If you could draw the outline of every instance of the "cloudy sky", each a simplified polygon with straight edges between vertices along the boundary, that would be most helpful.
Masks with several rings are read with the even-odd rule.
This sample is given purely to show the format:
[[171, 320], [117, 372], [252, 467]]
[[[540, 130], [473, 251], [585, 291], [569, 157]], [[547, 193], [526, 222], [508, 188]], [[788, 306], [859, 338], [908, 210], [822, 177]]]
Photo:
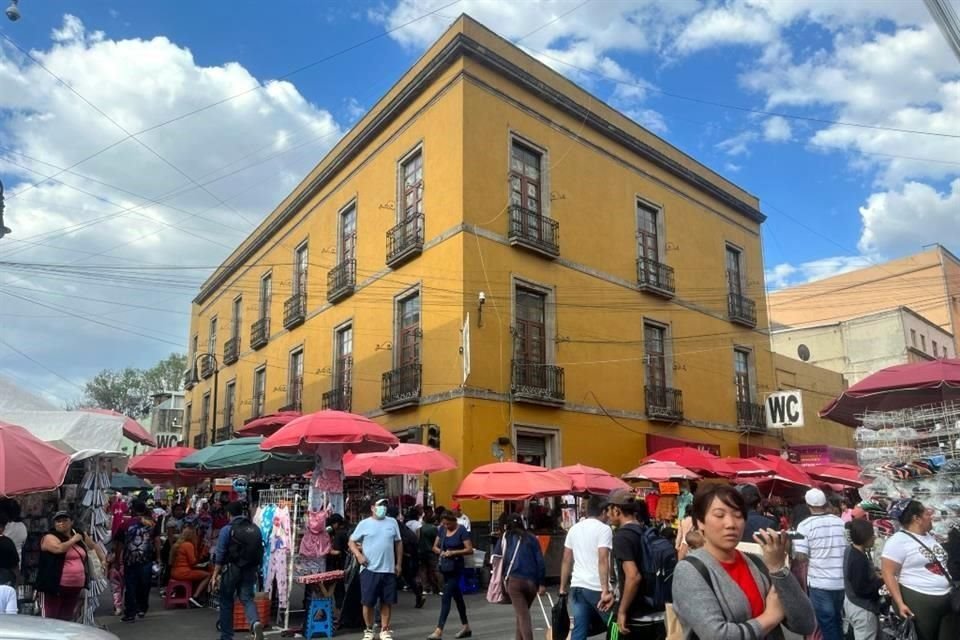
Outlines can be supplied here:
[[194, 2], [136, 3], [21, 0], [22, 20], [0, 24], [0, 176], [7, 190], [7, 223], [15, 233], [0, 240], [0, 373], [61, 403], [79, 396], [83, 381], [104, 367], [148, 366], [171, 351], [185, 351], [190, 299], [206, 275], [301, 178], [458, 14], [466, 12], [668, 140], [759, 196], [766, 214], [764, 246], [769, 288], [781, 287], [917, 251], [937, 241], [956, 252], [960, 203], [960, 65], [919, 0], [518, 0], [388, 0], [384, 2]]

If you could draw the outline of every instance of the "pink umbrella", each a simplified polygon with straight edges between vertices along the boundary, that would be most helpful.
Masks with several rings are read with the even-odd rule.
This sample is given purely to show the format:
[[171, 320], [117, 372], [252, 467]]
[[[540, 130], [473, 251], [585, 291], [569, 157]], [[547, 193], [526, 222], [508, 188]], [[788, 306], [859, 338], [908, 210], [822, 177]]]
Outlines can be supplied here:
[[853, 465], [834, 463], [829, 464], [805, 466], [802, 469], [814, 479], [836, 484], [844, 485], [850, 487], [859, 487], [863, 486], [864, 482], [861, 478], [861, 469]]
[[652, 461], [643, 464], [629, 472], [623, 474], [623, 478], [629, 480], [644, 480], [654, 482], [663, 482], [671, 480], [699, 480], [701, 476], [690, 470], [673, 462], [662, 462]]
[[197, 449], [189, 447], [171, 447], [169, 448], [155, 449], [144, 454], [133, 457], [129, 462], [127, 470], [129, 474], [154, 481], [182, 480], [183, 479], [200, 477], [204, 474], [193, 473], [175, 468], [175, 462], [197, 452]]
[[727, 465], [725, 461], [711, 453], [692, 447], [675, 447], [661, 450], [647, 456], [641, 462], [648, 462], [652, 461], [663, 462], [672, 462], [697, 472], [720, 476], [732, 476], [736, 474], [736, 470]]
[[386, 450], [399, 444], [398, 438], [378, 424], [362, 416], [340, 411], [323, 410], [296, 418], [260, 443], [263, 451], [297, 452], [310, 453], [315, 451], [318, 446], [333, 445], [341, 445], [355, 453], [367, 453]]
[[758, 463], [768, 468], [772, 474], [771, 478], [777, 480], [789, 482], [800, 485], [812, 487], [817, 484], [801, 467], [779, 457], [762, 454], [756, 458]]
[[570, 466], [554, 469], [557, 473], [561, 473], [569, 477], [573, 483], [573, 493], [580, 494], [607, 494], [616, 489], [630, 489], [627, 484], [602, 469], [577, 464]]
[[725, 463], [736, 470], [736, 477], [755, 476], [768, 476], [772, 475], [769, 465], [762, 463], [756, 459], [746, 458], [730, 458], [724, 460]]
[[155, 447], [157, 443], [150, 433], [139, 422], [114, 410], [95, 408], [84, 408], [78, 410], [90, 413], [120, 417], [124, 419], [122, 429], [124, 436], [133, 441], [142, 444]]
[[344, 472], [347, 477], [358, 477], [368, 473], [377, 476], [410, 475], [448, 471], [458, 467], [457, 461], [450, 456], [434, 448], [414, 443], [400, 443], [397, 447], [383, 452], [353, 454], [348, 452], [343, 458]]
[[546, 468], [512, 462], [502, 462], [484, 465], [477, 468], [466, 476], [454, 494], [456, 499], [523, 500], [535, 497], [557, 496], [572, 493], [573, 483], [569, 477]]
[[295, 411], [282, 411], [277, 413], [258, 417], [249, 421], [236, 431], [237, 435], [241, 437], [254, 436], [260, 435], [267, 436], [271, 435], [290, 422], [297, 418], [301, 417], [301, 412]]
[[11, 496], [57, 489], [63, 482], [70, 462], [70, 456], [51, 445], [38, 439], [22, 427], [0, 422], [0, 496]]

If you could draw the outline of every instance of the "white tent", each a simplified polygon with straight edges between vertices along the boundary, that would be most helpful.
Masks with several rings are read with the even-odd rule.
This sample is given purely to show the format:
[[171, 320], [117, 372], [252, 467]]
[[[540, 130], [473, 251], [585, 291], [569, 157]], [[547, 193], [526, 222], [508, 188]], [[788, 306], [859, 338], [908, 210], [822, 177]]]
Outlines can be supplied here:
[[46, 441], [72, 456], [75, 461], [103, 453], [119, 455], [124, 455], [121, 448], [126, 446], [122, 428], [124, 420], [123, 416], [116, 416], [78, 411], [26, 411], [8, 410], [0, 408], [0, 421], [20, 426], [26, 429], [39, 439]]

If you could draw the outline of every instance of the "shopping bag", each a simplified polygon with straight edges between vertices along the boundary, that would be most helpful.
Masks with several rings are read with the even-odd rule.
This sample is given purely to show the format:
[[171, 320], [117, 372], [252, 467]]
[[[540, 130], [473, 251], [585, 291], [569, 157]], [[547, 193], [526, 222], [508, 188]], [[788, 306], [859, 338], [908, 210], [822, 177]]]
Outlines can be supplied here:
[[488, 585], [486, 597], [487, 601], [492, 604], [512, 604], [505, 587], [503, 575], [503, 556], [491, 556], [491, 577]]
[[571, 630], [571, 623], [567, 607], [567, 594], [561, 594], [555, 604], [553, 604], [551, 611], [552, 640], [562, 640], [566, 639]]
[[893, 638], [893, 640], [918, 640], [918, 638], [914, 622], [912, 618], [906, 618], [897, 624]]
[[606, 640], [619, 640], [620, 636], [620, 632], [619, 627], [617, 623], [617, 619], [615, 615], [611, 615], [608, 620], [607, 627]]

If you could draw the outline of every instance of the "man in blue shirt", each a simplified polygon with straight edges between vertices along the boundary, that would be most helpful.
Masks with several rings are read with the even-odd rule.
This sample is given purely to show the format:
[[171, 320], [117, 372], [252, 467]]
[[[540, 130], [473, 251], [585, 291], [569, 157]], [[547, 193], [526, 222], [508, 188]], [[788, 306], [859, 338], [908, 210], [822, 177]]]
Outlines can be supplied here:
[[387, 499], [380, 499], [371, 507], [371, 516], [361, 521], [349, 539], [350, 550], [362, 568], [360, 576], [361, 588], [361, 601], [365, 626], [363, 640], [373, 640], [374, 609], [379, 601], [382, 626], [379, 640], [393, 640], [392, 629], [390, 625], [392, 607], [397, 601], [397, 579], [402, 569], [402, 539], [397, 520], [387, 517]]
[[[238, 502], [232, 502], [225, 507], [231, 518], [230, 523], [221, 529], [214, 555], [215, 570], [212, 579], [213, 589], [219, 588], [220, 599], [219, 618], [221, 640], [234, 640], [233, 622], [234, 599], [238, 597], [243, 606], [247, 620], [251, 622], [251, 632], [256, 640], [263, 640], [263, 626], [259, 619], [254, 597], [259, 569], [263, 555], [263, 546], [260, 530], [244, 514], [243, 505]], [[238, 530], [237, 535], [233, 535], [234, 529]]]

